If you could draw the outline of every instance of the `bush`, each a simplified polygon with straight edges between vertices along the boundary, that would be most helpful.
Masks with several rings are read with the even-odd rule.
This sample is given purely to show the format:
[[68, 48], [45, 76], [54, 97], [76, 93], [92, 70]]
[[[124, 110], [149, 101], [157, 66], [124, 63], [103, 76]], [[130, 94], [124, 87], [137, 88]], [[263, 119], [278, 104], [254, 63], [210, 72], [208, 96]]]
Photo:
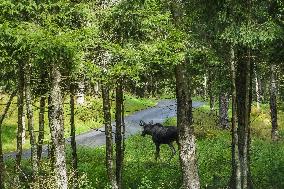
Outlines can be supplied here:
[[[39, 175], [35, 181], [32, 180], [31, 175], [31, 170], [26, 161], [24, 161], [24, 164], [21, 171], [20, 177], [18, 177], [15, 173], [13, 174], [6, 175], [6, 179], [5, 182], [6, 188], [20, 189], [24, 188], [37, 189], [53, 189], [57, 188], [54, 174], [49, 163], [43, 162], [41, 165]], [[76, 180], [74, 180], [74, 171], [69, 169], [68, 174], [68, 182], [69, 188], [77, 187], [81, 189], [93, 189], [92, 184], [89, 180], [85, 173], [80, 174], [79, 178]], [[11, 173], [11, 171], [8, 172]]]

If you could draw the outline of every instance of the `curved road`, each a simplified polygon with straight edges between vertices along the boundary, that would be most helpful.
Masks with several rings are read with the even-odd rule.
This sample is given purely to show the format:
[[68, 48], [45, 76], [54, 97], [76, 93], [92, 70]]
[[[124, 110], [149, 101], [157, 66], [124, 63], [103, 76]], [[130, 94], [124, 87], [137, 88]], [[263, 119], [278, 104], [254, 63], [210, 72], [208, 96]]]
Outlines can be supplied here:
[[[131, 115], [125, 117], [125, 121], [126, 137], [128, 137], [141, 131], [141, 127], [139, 125], [140, 120], [147, 122], [153, 121], [155, 123], [162, 123], [168, 118], [176, 116], [176, 100], [160, 100], [156, 106], [137, 112]], [[105, 144], [105, 136], [104, 127], [97, 130], [93, 130], [76, 136], [76, 141], [77, 145], [92, 147], [100, 146]], [[4, 155], [4, 159], [15, 158], [16, 152], [12, 152]], [[24, 150], [23, 153], [23, 157], [26, 158], [30, 157], [30, 150]], [[195, 108], [203, 105], [203, 102], [193, 102], [193, 108]], [[43, 155], [47, 155], [47, 146], [44, 146], [43, 151]], [[70, 143], [70, 138], [66, 139], [67, 143]], [[113, 131], [115, 131], [115, 126], [112, 122], [113, 127]]]

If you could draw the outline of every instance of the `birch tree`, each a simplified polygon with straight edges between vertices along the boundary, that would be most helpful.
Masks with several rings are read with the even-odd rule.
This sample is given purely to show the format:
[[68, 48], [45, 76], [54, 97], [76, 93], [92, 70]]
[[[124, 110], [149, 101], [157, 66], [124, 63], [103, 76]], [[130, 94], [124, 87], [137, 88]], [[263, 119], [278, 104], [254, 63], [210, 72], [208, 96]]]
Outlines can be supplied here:
[[77, 185], [78, 173], [78, 161], [77, 154], [76, 139], [76, 135], [75, 118], [75, 88], [74, 83], [70, 83], [70, 123], [71, 131], [70, 135], [71, 139], [72, 157], [72, 166], [74, 173], [73, 184], [74, 189], [78, 187], [74, 187], [75, 186]]
[[23, 142], [22, 135], [24, 129], [25, 131], [25, 126], [23, 125], [23, 121], [24, 103], [24, 63], [21, 61], [20, 60], [18, 67], [18, 98], [17, 102], [18, 110], [18, 121], [17, 140], [17, 146], [16, 165], [16, 171], [18, 172], [20, 171], [22, 154], [22, 140]]
[[274, 141], [278, 140], [279, 136], [278, 131], [277, 108], [277, 100], [276, 95], [277, 97], [276, 79], [276, 66], [275, 64], [271, 64], [270, 67], [271, 76], [270, 79], [270, 111], [272, 127], [271, 133], [271, 137]]
[[37, 154], [36, 149], [37, 151], [36, 140], [34, 130], [34, 117], [32, 105], [32, 99], [31, 80], [31, 73], [32, 75], [31, 68], [31, 64], [29, 63], [27, 63], [25, 71], [25, 91], [26, 103], [28, 122], [28, 127], [30, 139], [31, 151], [31, 158], [33, 174], [33, 179], [36, 179], [38, 172], [38, 167]]
[[51, 66], [51, 78], [50, 105], [49, 103], [50, 109], [50, 116], [49, 118], [51, 135], [51, 139], [54, 146], [54, 160], [55, 165], [54, 169], [56, 181], [56, 186], [57, 184], [58, 189], [67, 189], [68, 187], [67, 171], [66, 164], [65, 150], [64, 127], [64, 122], [63, 115], [64, 117], [62, 96], [60, 83], [61, 81], [61, 75], [59, 65], [55, 63], [54, 62]]

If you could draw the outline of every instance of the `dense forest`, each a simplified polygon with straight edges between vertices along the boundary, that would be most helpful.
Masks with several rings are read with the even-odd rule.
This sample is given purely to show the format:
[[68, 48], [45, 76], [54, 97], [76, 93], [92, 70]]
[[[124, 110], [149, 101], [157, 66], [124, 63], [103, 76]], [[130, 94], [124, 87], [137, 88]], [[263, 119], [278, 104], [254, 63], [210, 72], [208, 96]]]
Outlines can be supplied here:
[[54, 188], [59, 189], [76, 188], [117, 188], [164, 188], [173, 189], [177, 188], [194, 189], [200, 188], [263, 189], [284, 189], [284, 42], [284, 2], [280, 0], [225, 0], [221, 1], [193, 0], [44, 0], [1, 0], [0, 5], [0, 172], [0, 189], [33, 188]]

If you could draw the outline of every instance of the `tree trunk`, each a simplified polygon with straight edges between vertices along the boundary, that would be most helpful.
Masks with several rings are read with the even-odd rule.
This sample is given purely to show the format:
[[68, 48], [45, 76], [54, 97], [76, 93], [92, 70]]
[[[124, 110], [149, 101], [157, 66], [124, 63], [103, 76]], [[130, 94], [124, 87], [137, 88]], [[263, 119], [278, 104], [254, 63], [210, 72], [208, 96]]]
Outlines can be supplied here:
[[269, 96], [270, 90], [269, 92], [270, 87], [270, 83], [269, 79], [267, 82], [267, 79], [263, 79], [262, 81], [261, 79], [261, 86], [260, 84], [261, 90], [261, 100], [265, 102], [269, 101], [270, 95]]
[[32, 173], [33, 179], [36, 179], [38, 172], [37, 151], [36, 141], [34, 130], [34, 120], [32, 104], [31, 84], [31, 66], [28, 62], [26, 69], [25, 76], [25, 89], [26, 103], [28, 122], [28, 128], [30, 137], [31, 153]]
[[72, 155], [72, 166], [74, 173], [73, 184], [73, 188], [78, 188], [76, 182], [77, 184], [78, 174], [78, 163], [77, 154], [76, 143], [76, 139], [75, 134], [76, 136], [75, 119], [75, 113], [74, 115], [75, 109], [75, 89], [74, 84], [71, 83], [70, 90], [70, 123], [71, 131], [70, 135], [71, 139]]
[[111, 119], [110, 108], [109, 89], [107, 86], [102, 86], [102, 92], [103, 104], [104, 122], [105, 126], [106, 142], [106, 162], [107, 172], [108, 178], [110, 182], [113, 189], [117, 189], [118, 187], [116, 181], [116, 177], [113, 171], [113, 153], [112, 134], [112, 130]]
[[53, 64], [51, 70], [51, 80], [50, 105], [50, 116], [49, 118], [51, 134], [52, 143], [54, 146], [54, 165], [54, 169], [56, 181], [57, 188], [60, 189], [67, 189], [68, 185], [66, 165], [65, 150], [64, 128], [63, 105], [61, 90], [60, 86], [61, 78], [61, 74], [59, 69], [59, 65]]
[[[238, 122], [237, 133], [233, 133], [237, 136], [237, 146], [234, 158], [235, 166], [237, 166], [239, 160], [240, 180], [235, 179], [237, 182], [231, 188], [238, 188], [245, 189], [252, 188], [250, 174], [249, 162], [250, 136], [250, 127], [251, 93], [251, 69], [250, 50], [242, 50], [240, 53], [237, 69], [236, 85], [237, 99], [237, 108]], [[233, 173], [233, 174], [238, 176], [237, 173]], [[238, 159], [235, 158], [238, 157]]]
[[[51, 140], [48, 145], [48, 158], [50, 161], [52, 171], [54, 171], [55, 163], [54, 145], [52, 140]], [[50, 95], [48, 97], [48, 118], [49, 122], [50, 134], [52, 131], [51, 132], [52, 123], [50, 122], [51, 118], [51, 113], [52, 113], [51, 109], [52, 105], [52, 101], [51, 101], [52, 99]]]
[[2, 125], [5, 117], [8, 112], [9, 109], [13, 99], [16, 94], [16, 91], [14, 91], [10, 96], [10, 97], [2, 114], [0, 118], [0, 189], [4, 189], [5, 188], [4, 184], [5, 168], [3, 154], [3, 150], [2, 145], [3, 147], [2, 140]]
[[270, 69], [271, 73], [270, 84], [270, 111], [272, 127], [271, 136], [272, 140], [276, 141], [277, 140], [279, 139], [278, 129], [277, 112], [277, 99], [276, 95], [277, 93], [276, 82], [276, 78], [275, 74], [276, 70], [276, 66], [275, 64], [271, 64]]
[[207, 99], [207, 97], [208, 93], [207, 95], [208, 91], [207, 93], [208, 83], [208, 79], [206, 73], [204, 76], [203, 89], [204, 87], [203, 91], [203, 95], [205, 102]]
[[261, 96], [261, 87], [260, 83], [261, 83], [259, 76], [257, 72], [256, 65], [254, 71], [255, 75], [254, 73], [255, 77], [255, 86], [256, 98], [257, 108], [258, 112], [260, 110]]
[[[123, 96], [122, 108], [121, 106], [122, 112], [121, 111], [122, 121], [122, 152], [123, 150], [122, 155], [122, 162], [124, 161], [125, 149], [125, 131], [126, 133], [125, 126], [124, 113], [125, 111], [124, 106], [124, 102], [125, 98]], [[122, 164], [122, 168], [123, 170], [123, 166]]]
[[219, 98], [219, 121], [222, 128], [225, 129], [229, 128], [228, 115], [229, 101], [229, 97], [227, 93], [225, 92], [221, 92]]
[[237, 102], [236, 83], [236, 74], [235, 55], [234, 48], [235, 47], [231, 46], [230, 54], [231, 74], [231, 83], [232, 103], [232, 128], [231, 132], [232, 138], [232, 172], [230, 184], [230, 188], [235, 189], [241, 189], [241, 179], [240, 166], [240, 162], [238, 152], [238, 142], [237, 123]]
[[37, 154], [38, 162], [42, 161], [41, 160], [42, 153], [42, 149], [44, 137], [45, 117], [44, 119], [45, 111], [45, 104], [46, 98], [43, 94], [40, 98], [40, 102], [39, 119], [39, 130], [38, 139]]
[[99, 82], [96, 82], [95, 85], [94, 90], [96, 99], [97, 98], [98, 98], [100, 94], [99, 93]]
[[46, 79], [48, 76], [47, 72], [46, 70], [42, 70], [41, 75], [41, 82], [40, 95], [41, 93], [40, 102], [39, 119], [39, 130], [38, 139], [37, 154], [38, 162], [42, 161], [41, 160], [42, 154], [42, 149], [44, 138], [45, 130], [44, 132], [45, 126], [45, 116], [46, 100], [47, 90], [45, 85], [46, 81]]
[[213, 92], [213, 78], [212, 73], [209, 73], [208, 76], [208, 82], [207, 80], [208, 84], [208, 90], [209, 100], [210, 110], [213, 111], [214, 111], [215, 103], [215, 98]]
[[24, 103], [24, 66], [23, 62], [20, 61], [18, 67], [18, 98], [17, 102], [18, 110], [18, 121], [17, 140], [17, 145], [16, 164], [16, 172], [19, 173], [20, 171], [21, 163], [22, 153], [23, 131], [25, 128], [23, 124]]
[[123, 97], [123, 91], [121, 83], [121, 81], [119, 81], [117, 82], [116, 91], [116, 109], [115, 113], [116, 129], [115, 135], [116, 151], [116, 179], [118, 187], [118, 188], [122, 188], [122, 175], [123, 159], [123, 155], [122, 136], [122, 115]]
[[[23, 106], [22, 121], [22, 129], [23, 127], [22, 134], [22, 138], [21, 136], [22, 140], [22, 144], [23, 146], [26, 142], [26, 112], [24, 111], [25, 109], [25, 102]], [[25, 95], [23, 98], [25, 99]]]
[[78, 105], [83, 105], [85, 101], [85, 90], [84, 92], [85, 88], [84, 80], [85, 79], [81, 78], [83, 80], [79, 82], [78, 87], [77, 95], [77, 99], [76, 101]]
[[211, 94], [209, 95], [210, 101], [210, 110], [213, 111], [214, 111], [215, 107], [215, 96], [214, 98], [213, 94]]
[[195, 142], [194, 129], [192, 123], [192, 103], [188, 83], [186, 72], [185, 62], [176, 66], [176, 86], [177, 108], [177, 126], [179, 130], [179, 147], [180, 165], [181, 163], [183, 181], [182, 188], [189, 189], [195, 189], [200, 188], [199, 178], [198, 173], [197, 167], [196, 152], [196, 146]]

